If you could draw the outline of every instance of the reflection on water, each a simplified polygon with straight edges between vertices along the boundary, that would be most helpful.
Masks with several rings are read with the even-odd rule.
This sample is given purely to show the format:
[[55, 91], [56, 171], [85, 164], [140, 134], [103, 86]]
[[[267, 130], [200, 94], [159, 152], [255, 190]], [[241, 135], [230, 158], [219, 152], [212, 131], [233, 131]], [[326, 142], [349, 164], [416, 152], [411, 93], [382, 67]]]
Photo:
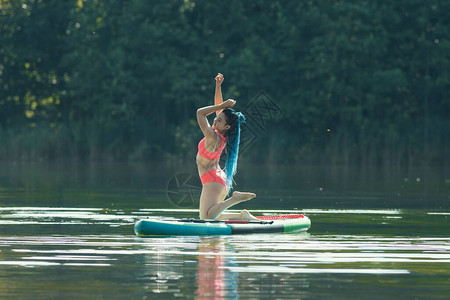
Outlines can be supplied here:
[[211, 299], [238, 298], [238, 282], [237, 273], [226, 268], [236, 265], [233, 261], [236, 257], [232, 254], [236, 252], [226, 243], [224, 238], [215, 238], [211, 239], [202, 237], [199, 243], [198, 248], [199, 251], [197, 269], [197, 289], [196, 293], [197, 299]]
[[59, 225], [68, 223], [73, 225], [76, 224], [91, 224], [94, 220], [96, 224], [121, 225], [128, 225], [136, 219], [136, 216], [126, 215], [117, 209], [109, 210], [105, 210], [97, 208], [65, 208], [43, 207], [19, 207], [15, 208], [11, 207], [0, 208], [0, 225], [7, 225], [40, 224], [44, 224]]
[[[399, 294], [403, 298], [443, 298], [450, 293], [450, 244], [448, 211], [392, 210], [328, 210], [312, 209], [307, 213], [313, 222], [309, 233], [293, 234], [263, 234], [211, 237], [170, 237], [138, 238], [133, 235], [133, 221], [146, 216], [163, 215], [170, 217], [193, 217], [196, 211], [184, 210], [106, 210], [98, 208], [48, 208], [30, 207], [24, 208], [4, 207], [0, 211], [0, 298], [28, 298], [33, 295], [43, 298], [173, 298], [221, 299], [238, 298], [332, 298], [338, 293], [341, 297], [390, 298]], [[258, 213], [268, 213], [261, 209]]]
[[196, 209], [174, 209], [167, 196], [168, 183], [178, 171], [189, 172], [186, 166], [137, 163], [122, 164], [44, 163], [15, 163], [1, 162], [0, 167], [0, 298], [35, 299], [174, 299], [212, 299], [246, 298], [257, 299], [349, 299], [446, 299], [450, 293], [449, 177], [446, 168], [364, 169], [343, 167], [265, 166], [242, 166], [236, 178], [239, 188], [257, 192], [258, 197], [244, 205], [256, 214], [303, 212], [310, 217], [313, 227], [305, 234], [263, 234], [215, 237], [186, 237], [140, 238], [134, 236], [133, 223], [140, 218], [157, 217], [195, 218], [199, 215]]
[[[445, 166], [414, 168], [367, 168], [328, 166], [308, 166], [246, 165], [245, 163], [239, 166], [241, 171], [236, 175], [237, 188], [256, 192], [257, 198], [247, 203], [246, 207], [251, 209], [272, 208], [283, 209], [306, 208], [367, 209], [378, 208], [449, 209], [450, 183], [449, 173]], [[2, 206], [42, 206], [122, 208], [175, 208], [173, 201], [168, 196], [171, 179], [180, 172], [197, 176], [195, 164], [163, 163], [90, 163], [70, 162], [36, 163], [0, 162], [0, 198]], [[190, 199], [196, 195], [189, 194]]]

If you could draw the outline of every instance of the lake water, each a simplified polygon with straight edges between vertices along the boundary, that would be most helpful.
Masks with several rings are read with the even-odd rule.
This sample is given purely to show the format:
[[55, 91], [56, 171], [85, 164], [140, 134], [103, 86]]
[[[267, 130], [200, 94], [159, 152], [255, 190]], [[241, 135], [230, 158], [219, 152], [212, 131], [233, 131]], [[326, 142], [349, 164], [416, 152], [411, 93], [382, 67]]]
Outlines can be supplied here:
[[39, 299], [212, 299], [439, 299], [448, 299], [450, 294], [450, 182], [446, 170], [421, 168], [405, 170], [362, 169], [311, 167], [268, 167], [240, 166], [236, 187], [256, 192], [258, 197], [251, 202], [240, 204], [239, 208], [248, 208], [256, 214], [289, 213], [303, 212], [312, 220], [312, 226], [307, 233], [239, 235], [235, 236], [138, 238], [132, 233], [135, 220], [151, 216], [196, 218], [198, 214], [195, 208], [199, 187], [195, 171], [180, 170], [178, 166], [165, 166], [148, 164], [0, 163], [0, 298]]

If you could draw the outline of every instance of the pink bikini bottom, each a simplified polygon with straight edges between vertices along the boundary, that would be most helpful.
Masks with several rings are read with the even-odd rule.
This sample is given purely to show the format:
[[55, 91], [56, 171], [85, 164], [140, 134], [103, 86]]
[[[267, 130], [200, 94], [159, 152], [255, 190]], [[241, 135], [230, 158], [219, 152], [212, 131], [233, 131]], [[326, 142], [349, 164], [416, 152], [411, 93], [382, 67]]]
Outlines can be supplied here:
[[200, 178], [203, 185], [208, 182], [216, 182], [221, 183], [226, 189], [226, 175], [224, 171], [220, 169], [216, 169], [209, 171], [202, 175]]

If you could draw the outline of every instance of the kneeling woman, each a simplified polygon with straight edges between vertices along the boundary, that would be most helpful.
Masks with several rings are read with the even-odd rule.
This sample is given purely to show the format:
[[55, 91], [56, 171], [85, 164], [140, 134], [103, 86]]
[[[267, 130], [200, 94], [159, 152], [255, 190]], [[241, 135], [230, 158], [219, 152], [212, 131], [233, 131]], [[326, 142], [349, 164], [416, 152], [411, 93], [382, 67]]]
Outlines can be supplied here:
[[[223, 81], [223, 75], [219, 73], [216, 77], [215, 105], [201, 108], [197, 110], [197, 117], [198, 123], [204, 135], [198, 146], [198, 152], [196, 160], [199, 174], [203, 185], [200, 200], [200, 219], [216, 219], [220, 220], [241, 219], [246, 220], [257, 219], [248, 212], [244, 210], [239, 213], [228, 213], [223, 211], [240, 202], [252, 199], [256, 196], [254, 193], [247, 193], [235, 191], [230, 198], [224, 200], [229, 193], [232, 187], [233, 177], [236, 172], [239, 147], [240, 133], [240, 124], [245, 121], [245, 117], [241, 113], [231, 109], [237, 102], [231, 99], [223, 102], [221, 92], [221, 85]], [[227, 158], [224, 172], [219, 165], [219, 161], [222, 151], [226, 147]], [[216, 116], [212, 127], [208, 121], [207, 116], [215, 112]]]

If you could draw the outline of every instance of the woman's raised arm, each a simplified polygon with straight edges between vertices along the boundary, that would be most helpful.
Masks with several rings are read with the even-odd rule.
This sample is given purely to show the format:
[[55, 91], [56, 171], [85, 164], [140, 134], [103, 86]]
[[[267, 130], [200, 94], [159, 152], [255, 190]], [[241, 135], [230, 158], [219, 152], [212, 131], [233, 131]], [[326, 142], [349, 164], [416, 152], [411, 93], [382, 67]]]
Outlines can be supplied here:
[[[223, 101], [221, 89], [221, 84], [222, 84], [224, 80], [224, 76], [220, 73], [217, 73], [219, 74], [215, 77], [216, 83], [215, 93], [214, 102], [215, 105], [218, 105], [222, 104]], [[220, 111], [216, 111], [216, 116], [218, 116], [222, 110], [218, 110]]]

